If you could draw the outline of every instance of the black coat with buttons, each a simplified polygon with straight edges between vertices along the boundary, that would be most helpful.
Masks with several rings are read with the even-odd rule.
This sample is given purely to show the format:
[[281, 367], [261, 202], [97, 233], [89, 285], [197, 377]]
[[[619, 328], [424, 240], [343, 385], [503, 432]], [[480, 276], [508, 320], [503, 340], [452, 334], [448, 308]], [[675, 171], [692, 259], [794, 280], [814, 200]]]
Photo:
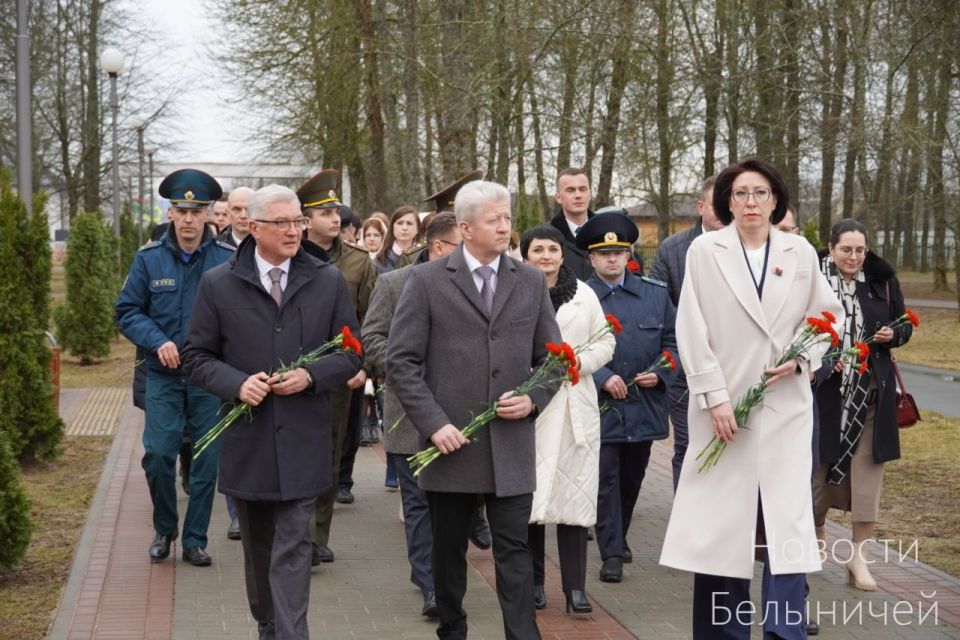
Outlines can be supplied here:
[[[896, 416], [896, 383], [891, 361], [891, 349], [902, 346], [909, 341], [913, 328], [909, 323], [894, 330], [894, 337], [889, 343], [872, 343], [869, 366], [878, 391], [872, 445], [874, 462], [879, 463], [895, 460], [900, 457], [899, 433]], [[905, 313], [905, 306], [900, 285], [893, 266], [869, 250], [863, 265], [865, 282], [856, 282], [856, 292], [864, 317], [864, 332], [867, 337]], [[841, 440], [842, 397], [840, 391], [842, 376], [826, 365], [816, 374], [820, 385], [815, 394], [820, 423], [819, 447], [821, 464], [832, 464], [838, 461], [844, 449]]]
[[[216, 395], [226, 402], [234, 402], [240, 386], [252, 373], [272, 371], [335, 337], [345, 325], [358, 337], [357, 318], [343, 278], [337, 268], [308, 256], [301, 248], [292, 259], [282, 303], [279, 308], [262, 284], [254, 259], [255, 241], [248, 236], [230, 261], [207, 272], [201, 281], [183, 351], [184, 367], [192, 382]], [[360, 369], [360, 358], [349, 352], [340, 351], [306, 367], [313, 379], [313, 388], [287, 396], [268, 395], [253, 411], [253, 420], [240, 419], [220, 437], [219, 491], [246, 500], [283, 501], [316, 497], [332, 488], [331, 417], [328, 392], [341, 387]]]

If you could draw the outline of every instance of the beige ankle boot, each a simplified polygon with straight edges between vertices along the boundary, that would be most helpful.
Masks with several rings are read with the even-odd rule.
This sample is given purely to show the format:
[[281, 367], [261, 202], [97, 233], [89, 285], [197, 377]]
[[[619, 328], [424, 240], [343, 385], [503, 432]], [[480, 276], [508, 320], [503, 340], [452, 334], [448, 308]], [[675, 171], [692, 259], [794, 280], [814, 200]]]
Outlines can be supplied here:
[[848, 583], [851, 584], [856, 588], [863, 591], [877, 591], [877, 584], [870, 573], [866, 559], [866, 554], [865, 543], [853, 543], [853, 549], [854, 553], [852, 558], [846, 565], [848, 573]]

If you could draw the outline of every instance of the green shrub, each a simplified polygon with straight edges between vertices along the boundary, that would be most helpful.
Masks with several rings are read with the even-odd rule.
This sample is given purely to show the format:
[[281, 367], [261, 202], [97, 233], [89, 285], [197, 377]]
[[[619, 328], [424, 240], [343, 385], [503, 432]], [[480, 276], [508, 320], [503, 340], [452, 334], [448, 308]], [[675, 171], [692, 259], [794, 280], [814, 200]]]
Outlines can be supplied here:
[[804, 237], [808, 240], [813, 247], [819, 251], [824, 247], [820, 240], [819, 235], [819, 224], [817, 218], [810, 218], [803, 226], [802, 232]]
[[78, 214], [72, 222], [65, 265], [66, 303], [55, 312], [58, 336], [63, 348], [78, 357], [82, 366], [90, 365], [98, 358], [106, 357], [109, 353], [111, 339], [116, 335], [114, 323], [114, 305], [119, 286], [116, 246], [116, 241], [110, 224], [104, 221], [98, 212]]
[[5, 434], [0, 431], [0, 566], [9, 568], [14, 566], [23, 558], [30, 540], [32, 525], [29, 516], [29, 501], [20, 481], [20, 470]]
[[49, 321], [50, 253], [48, 237], [47, 219], [43, 212], [43, 198], [37, 199], [34, 215], [28, 219], [24, 205], [11, 187], [8, 176], [0, 174], [0, 431], [5, 433], [10, 448], [15, 456], [47, 458], [54, 455], [63, 433], [63, 424], [56, 412], [50, 368], [51, 352], [45, 333]]

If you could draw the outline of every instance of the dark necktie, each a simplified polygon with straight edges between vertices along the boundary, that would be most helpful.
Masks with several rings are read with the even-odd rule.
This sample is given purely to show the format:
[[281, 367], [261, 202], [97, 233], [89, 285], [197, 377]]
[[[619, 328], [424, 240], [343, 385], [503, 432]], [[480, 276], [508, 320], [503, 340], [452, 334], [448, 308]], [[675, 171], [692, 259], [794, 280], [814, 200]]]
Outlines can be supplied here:
[[278, 306], [279, 307], [282, 301], [283, 293], [281, 286], [281, 278], [283, 274], [283, 270], [279, 268], [273, 268], [268, 273], [271, 280], [271, 287], [270, 294]]
[[480, 276], [483, 281], [480, 294], [482, 300], [488, 316], [491, 314], [493, 305], [494, 291], [491, 280], [495, 273], [494, 269], [489, 266], [480, 266], [475, 270], [476, 274]]

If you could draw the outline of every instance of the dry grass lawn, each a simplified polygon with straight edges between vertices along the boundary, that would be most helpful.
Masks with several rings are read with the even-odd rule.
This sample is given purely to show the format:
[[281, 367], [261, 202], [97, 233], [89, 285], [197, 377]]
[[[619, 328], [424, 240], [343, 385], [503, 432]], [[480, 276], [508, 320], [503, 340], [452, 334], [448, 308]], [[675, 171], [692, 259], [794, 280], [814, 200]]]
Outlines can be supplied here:
[[894, 351], [898, 360], [902, 362], [960, 371], [960, 323], [957, 318], [957, 311], [943, 309], [921, 308], [916, 310], [920, 317], [920, 326], [914, 329], [910, 342], [906, 345]]
[[913, 271], [906, 271], [898, 272], [897, 276], [900, 281], [905, 297], [909, 298], [957, 301], [956, 277], [952, 269], [947, 272], [947, 280], [950, 290], [933, 291], [933, 274]]
[[[957, 473], [957, 466], [960, 459], [960, 419], [951, 419], [932, 412], [922, 412], [923, 420], [914, 427], [900, 431], [902, 459], [886, 464], [880, 515], [880, 521], [876, 524], [875, 538], [902, 541], [902, 548], [905, 552], [915, 540], [919, 541], [918, 547], [920, 560], [954, 576], [960, 576], [960, 499], [960, 477]], [[846, 525], [850, 524], [848, 516], [832, 510], [830, 518]], [[891, 561], [895, 561], [897, 549], [896, 543], [891, 543]]]
[[45, 638], [73, 560], [74, 548], [80, 537], [88, 510], [100, 477], [105, 457], [111, 445], [111, 438], [89, 438], [70, 437], [63, 439], [62, 456], [51, 462], [34, 463], [24, 466], [22, 479], [31, 502], [31, 519], [36, 524], [26, 556], [16, 569], [0, 572], [0, 640], [22, 640]]
[[112, 340], [110, 356], [91, 365], [81, 367], [78, 359], [67, 353], [62, 354], [61, 361], [61, 384], [62, 388], [105, 387], [126, 386], [131, 384], [135, 359], [135, 346], [122, 336]]

